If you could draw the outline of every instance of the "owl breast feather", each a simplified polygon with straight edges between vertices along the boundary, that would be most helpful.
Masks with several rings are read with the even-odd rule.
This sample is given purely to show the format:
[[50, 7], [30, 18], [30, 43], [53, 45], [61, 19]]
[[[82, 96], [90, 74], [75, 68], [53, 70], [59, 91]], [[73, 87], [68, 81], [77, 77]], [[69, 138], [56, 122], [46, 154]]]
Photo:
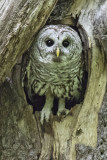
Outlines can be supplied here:
[[53, 66], [52, 65], [48, 66], [40, 63], [37, 63], [32, 66], [31, 73], [32, 84], [32, 88], [35, 93], [39, 95], [45, 95], [49, 90], [55, 96], [59, 98], [72, 98], [74, 97], [78, 99], [80, 95], [80, 91], [82, 86], [82, 70], [80, 66], [80, 64], [76, 65], [72, 67], [71, 64], [71, 63], [61, 65], [57, 65]]

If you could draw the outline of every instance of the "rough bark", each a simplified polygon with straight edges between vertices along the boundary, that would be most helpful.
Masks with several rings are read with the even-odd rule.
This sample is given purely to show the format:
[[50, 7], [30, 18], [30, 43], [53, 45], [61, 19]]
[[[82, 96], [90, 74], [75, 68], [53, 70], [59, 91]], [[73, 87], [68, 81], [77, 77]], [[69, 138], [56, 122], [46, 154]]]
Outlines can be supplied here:
[[22, 0], [18, 0], [20, 1], [14, 0], [9, 0], [11, 1], [5, 0], [1, 0], [0, 3], [0, 15], [1, 13], [0, 20], [0, 80], [3, 81], [8, 72], [9, 73], [19, 57], [21, 56], [23, 52], [28, 49], [33, 39], [34, 34], [43, 26], [52, 10], [57, 0], [49, 0], [51, 1], [44, 0], [38, 1], [40, 0], [26, 0], [28, 1]]
[[[106, 121], [107, 115], [104, 105], [99, 114], [99, 128], [97, 132], [98, 119], [98, 113], [101, 106], [106, 87], [106, 72], [107, 68], [106, 65], [107, 45], [107, 11], [106, 13], [107, 6], [107, 2], [98, 0], [94, 1], [77, 0], [75, 1], [67, 0], [66, 2], [63, 0], [59, 0], [55, 8], [49, 18], [47, 22], [46, 21], [56, 1], [55, 0], [47, 1], [44, 0], [40, 1], [19, 1], [16, 3], [11, 0], [10, 2], [6, 1], [1, 1], [1, 13], [3, 14], [0, 21], [1, 29], [0, 33], [1, 33], [0, 41], [1, 46], [0, 63], [0, 73], [1, 81], [4, 80], [5, 75], [12, 70], [12, 75], [3, 82], [0, 87], [0, 156], [1, 160], [7, 159], [10, 160], [14, 159], [43, 160], [48, 160], [52, 159], [57, 160], [98, 159], [104, 160], [107, 159], [107, 154], [105, 150], [107, 143]], [[20, 81], [20, 74], [21, 66], [19, 60], [13, 69], [12, 68], [17, 60], [30, 45], [34, 37], [34, 35], [45, 23], [49, 24], [58, 23], [66, 24], [78, 28], [83, 43], [84, 53], [86, 58], [86, 69], [88, 69], [88, 82], [83, 103], [77, 105], [71, 109], [70, 114], [65, 117], [58, 117], [52, 115], [49, 123], [40, 124], [40, 113], [38, 112], [32, 114], [34, 108], [28, 104], [22, 87]], [[99, 148], [103, 146], [103, 151]], [[97, 133], [98, 131], [98, 142], [97, 139]], [[7, 3], [10, 4], [6, 7]], [[102, 138], [103, 134], [105, 138]], [[91, 147], [97, 147], [94, 149]], [[88, 62], [87, 60], [88, 55]]]
[[107, 148], [106, 150], [107, 146], [107, 93], [106, 93], [104, 98], [103, 103], [98, 115], [98, 133], [97, 131], [98, 135], [97, 143], [96, 147], [93, 148], [88, 146], [80, 145], [82, 144], [76, 145], [77, 156], [77, 160], [106, 160], [107, 158]]

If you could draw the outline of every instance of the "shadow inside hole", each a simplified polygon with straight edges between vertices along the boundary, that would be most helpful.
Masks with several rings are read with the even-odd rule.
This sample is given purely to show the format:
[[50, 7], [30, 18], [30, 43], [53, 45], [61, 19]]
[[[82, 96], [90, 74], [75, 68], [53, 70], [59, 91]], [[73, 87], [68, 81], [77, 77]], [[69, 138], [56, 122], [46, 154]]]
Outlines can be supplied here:
[[28, 97], [30, 96], [28, 96], [26, 88], [24, 86], [24, 90], [26, 97], [27, 103], [33, 106], [33, 113], [35, 113], [35, 111], [41, 111], [45, 104], [46, 99], [45, 96], [44, 94], [44, 96], [40, 96], [36, 94], [33, 93], [31, 98]]

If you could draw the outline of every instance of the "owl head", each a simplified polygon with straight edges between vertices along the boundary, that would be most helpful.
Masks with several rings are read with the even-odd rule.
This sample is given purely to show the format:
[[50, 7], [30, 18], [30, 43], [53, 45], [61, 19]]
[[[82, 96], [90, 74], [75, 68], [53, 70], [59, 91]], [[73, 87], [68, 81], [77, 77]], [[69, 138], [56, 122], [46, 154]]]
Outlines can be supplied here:
[[63, 63], [70, 60], [70, 61], [74, 61], [74, 59], [81, 57], [82, 47], [81, 40], [78, 34], [75, 30], [68, 26], [64, 25], [48, 25], [50, 26], [46, 26], [42, 29], [40, 31], [35, 39], [34, 43], [33, 41], [32, 50], [33, 56], [40, 61], [44, 63], [50, 63], [52, 64]]

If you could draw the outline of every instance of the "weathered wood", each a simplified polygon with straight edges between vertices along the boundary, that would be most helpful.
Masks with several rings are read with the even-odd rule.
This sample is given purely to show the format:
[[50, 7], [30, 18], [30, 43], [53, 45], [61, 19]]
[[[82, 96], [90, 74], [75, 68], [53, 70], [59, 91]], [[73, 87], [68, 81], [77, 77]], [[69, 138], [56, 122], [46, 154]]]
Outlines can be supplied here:
[[[106, 71], [105, 58], [105, 53], [101, 48], [96, 41], [96, 37], [97, 38], [95, 34], [93, 36], [93, 31], [94, 33], [96, 28], [100, 30], [100, 27], [93, 24], [96, 22], [96, 16], [98, 20], [98, 16], [100, 12], [100, 15], [105, 14], [106, 2], [99, 7], [94, 0], [89, 3], [87, 1], [87, 5], [81, 4], [85, 7], [78, 5], [76, 12], [75, 12], [73, 7], [72, 7], [70, 12], [75, 15], [79, 15], [79, 13], [77, 11], [81, 11], [81, 13], [79, 17], [78, 24], [82, 24], [82, 25], [84, 28], [86, 30], [89, 41], [89, 48], [91, 52], [89, 54], [93, 55], [92, 56], [91, 63], [91, 72], [90, 74], [85, 97], [82, 107], [82, 108], [79, 114], [76, 127], [74, 132], [74, 136], [75, 136], [77, 131], [80, 130], [83, 132], [79, 135], [81, 136], [76, 136], [77, 138], [76, 143], [82, 143], [86, 145], [95, 146], [97, 141], [97, 130], [98, 112], [102, 102], [105, 91], [106, 85]], [[102, 21], [103, 21], [103, 17], [102, 16]], [[107, 19], [107, 16], [106, 18], [104, 18], [105, 19]], [[81, 8], [81, 6], [82, 7], [82, 11]], [[99, 3], [100, 5], [100, 0]], [[84, 8], [87, 7], [86, 9]], [[107, 27], [107, 22], [106, 25]], [[102, 34], [104, 37], [103, 33]]]
[[55, 4], [57, 0], [48, 0], [50, 1], [44, 0], [40, 0], [42, 1], [36, 0], [26, 0], [28, 1], [18, 0], [20, 1], [14, 0], [9, 1], [7, 0], [1, 0], [0, 3], [0, 80], [2, 81], [5, 77], [7, 73], [9, 73], [19, 57], [28, 49], [34, 37], [34, 35], [45, 23]]

